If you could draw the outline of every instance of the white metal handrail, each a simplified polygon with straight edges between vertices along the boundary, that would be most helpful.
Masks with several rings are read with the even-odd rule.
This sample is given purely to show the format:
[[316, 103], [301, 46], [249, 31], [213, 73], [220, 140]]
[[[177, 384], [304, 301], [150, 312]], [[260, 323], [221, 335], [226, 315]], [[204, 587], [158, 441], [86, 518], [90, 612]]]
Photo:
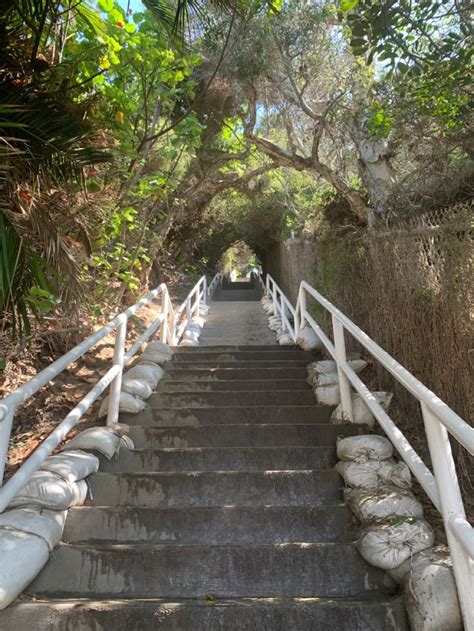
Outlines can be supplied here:
[[[342, 413], [349, 422], [353, 420], [351, 384], [360, 395], [443, 518], [464, 621], [466, 629], [474, 628], [473, 576], [474, 552], [474, 530], [467, 520], [453, 458], [448, 432], [465, 448], [472, 454], [474, 450], [474, 430], [446, 404], [384, 350], [337, 308], [306, 282], [302, 281], [299, 288], [297, 305], [294, 309], [294, 328], [289, 330], [295, 342], [301, 329], [308, 324], [316, 333], [329, 354], [336, 362], [341, 396]], [[430, 471], [402, 433], [371, 392], [347, 362], [345, 339], [346, 331], [352, 335], [385, 369], [419, 401], [421, 408], [434, 475]], [[307, 310], [307, 294], [315, 300], [332, 315], [333, 342]], [[289, 302], [272, 277], [266, 276], [266, 293], [273, 298], [275, 313], [282, 317]]]
[[[140, 349], [141, 345], [160, 329], [160, 340], [174, 346], [180, 340], [177, 334], [179, 310], [174, 311], [167, 287], [164, 283], [102, 327], [19, 388], [0, 401], [0, 513], [4, 510], [34, 472], [63, 440], [96, 400], [110, 385], [110, 393], [107, 420], [108, 425], [117, 422], [119, 413], [119, 401], [123, 369]], [[106, 373], [54, 429], [5, 484], [1, 486], [8, 450], [13, 421], [17, 407], [33, 396], [36, 392], [65, 370], [71, 363], [75, 362], [106, 336], [115, 332], [115, 347], [112, 365]], [[130, 316], [161, 295], [161, 313], [125, 353], [127, 326]], [[185, 309], [190, 304], [189, 314], [197, 313], [201, 301], [207, 305], [207, 279], [203, 276], [191, 291], [183, 304]], [[190, 319], [186, 311], [185, 328]]]

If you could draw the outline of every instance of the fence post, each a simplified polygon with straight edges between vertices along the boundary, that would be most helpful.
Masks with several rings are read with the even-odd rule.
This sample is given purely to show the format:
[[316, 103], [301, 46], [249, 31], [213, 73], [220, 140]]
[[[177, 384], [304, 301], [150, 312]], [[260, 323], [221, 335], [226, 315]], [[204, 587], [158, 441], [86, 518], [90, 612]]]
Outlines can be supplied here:
[[459, 516], [465, 518], [465, 512], [451, 448], [448, 432], [432, 411], [421, 401], [421, 407], [434, 475], [437, 483], [440, 500], [441, 510], [452, 561], [456, 584], [465, 628], [474, 630], [474, 608], [472, 586], [472, 572], [474, 561], [470, 559], [450, 527], [449, 520], [454, 516]]
[[162, 294], [161, 309], [163, 319], [161, 325], [160, 338], [162, 342], [167, 343], [168, 334], [168, 330], [169, 324], [168, 325], [169, 313], [169, 296], [167, 290], [164, 290]]
[[2, 485], [3, 477], [7, 459], [11, 432], [15, 410], [15, 408], [7, 408], [2, 406], [2, 409], [6, 409], [6, 410], [2, 418], [0, 418], [0, 488]]
[[116, 365], [120, 367], [118, 374], [113, 380], [111, 384], [110, 389], [108, 412], [106, 424], [110, 425], [118, 421], [119, 412], [120, 396], [122, 380], [125, 347], [128, 317], [124, 316], [117, 326], [116, 332], [113, 365]]
[[350, 422], [353, 422], [353, 417], [352, 400], [349, 380], [341, 368], [341, 365], [347, 361], [344, 332], [344, 327], [337, 317], [333, 314], [332, 316], [333, 332], [337, 369], [341, 398], [342, 416]]

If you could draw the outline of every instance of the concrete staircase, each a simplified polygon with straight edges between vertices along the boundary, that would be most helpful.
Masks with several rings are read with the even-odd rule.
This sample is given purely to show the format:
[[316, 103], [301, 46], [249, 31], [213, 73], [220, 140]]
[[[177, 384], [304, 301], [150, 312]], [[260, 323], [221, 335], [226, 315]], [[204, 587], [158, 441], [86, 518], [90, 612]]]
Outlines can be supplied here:
[[155, 628], [165, 631], [308, 631], [313, 630], [374, 631], [407, 629], [403, 605], [395, 584], [382, 572], [370, 567], [360, 558], [353, 543], [354, 529], [350, 512], [342, 503], [342, 483], [334, 469], [336, 437], [358, 433], [358, 426], [328, 424], [330, 409], [316, 405], [311, 391], [305, 382], [305, 367], [314, 357], [298, 349], [265, 344], [249, 346], [214, 346], [178, 349], [147, 409], [139, 416], [123, 415], [121, 421], [129, 424], [136, 449], [122, 452], [116, 460], [102, 463], [101, 472], [91, 478], [91, 499], [88, 505], [70, 510], [62, 543], [56, 548], [48, 564], [27, 591], [32, 595], [0, 614], [0, 630], [142, 631]]

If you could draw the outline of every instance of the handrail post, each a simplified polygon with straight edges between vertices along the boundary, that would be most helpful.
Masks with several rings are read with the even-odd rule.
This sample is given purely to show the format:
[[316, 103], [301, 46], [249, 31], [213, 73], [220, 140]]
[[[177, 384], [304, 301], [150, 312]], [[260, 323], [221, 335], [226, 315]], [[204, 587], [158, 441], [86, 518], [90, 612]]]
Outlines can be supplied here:
[[282, 333], [286, 332], [287, 328], [285, 323], [286, 311], [286, 305], [284, 301], [284, 296], [282, 292], [281, 297], [281, 309], [282, 329]]
[[342, 416], [350, 422], [353, 422], [353, 418], [352, 399], [349, 380], [341, 368], [341, 364], [346, 363], [347, 359], [346, 352], [344, 326], [333, 313], [332, 318], [335, 354], [341, 398]]
[[186, 317], [187, 325], [190, 321], [192, 316], [191, 311], [191, 298], [188, 296], [186, 300]]
[[110, 425], [118, 421], [123, 369], [126, 337], [128, 318], [125, 316], [119, 323], [116, 330], [115, 345], [114, 352], [113, 365], [118, 365], [120, 368], [119, 372], [110, 385], [110, 390], [108, 412], [106, 424]]
[[163, 318], [161, 325], [160, 338], [162, 342], [166, 343], [168, 336], [168, 330], [169, 324], [168, 326], [169, 310], [169, 295], [167, 290], [165, 290], [162, 295], [162, 301], [161, 310]]
[[207, 278], [204, 274], [203, 281], [203, 301], [204, 305], [207, 305], [208, 301], [208, 289]]
[[4, 472], [8, 455], [10, 438], [15, 410], [15, 408], [7, 408], [6, 413], [0, 421], [0, 489], [2, 485]]
[[300, 315], [298, 325], [298, 329], [296, 332], [296, 336], [298, 336], [300, 330], [304, 327], [305, 321], [305, 313], [307, 309], [306, 296], [304, 288], [302, 284], [300, 284], [299, 292], [298, 301], [300, 308]]
[[421, 402], [421, 407], [432, 465], [439, 492], [441, 510], [452, 561], [456, 584], [465, 628], [474, 629], [474, 612], [472, 588], [472, 568], [474, 561], [470, 559], [450, 527], [449, 520], [454, 516], [459, 516], [465, 519], [465, 512], [447, 429], [441, 423], [425, 403]]

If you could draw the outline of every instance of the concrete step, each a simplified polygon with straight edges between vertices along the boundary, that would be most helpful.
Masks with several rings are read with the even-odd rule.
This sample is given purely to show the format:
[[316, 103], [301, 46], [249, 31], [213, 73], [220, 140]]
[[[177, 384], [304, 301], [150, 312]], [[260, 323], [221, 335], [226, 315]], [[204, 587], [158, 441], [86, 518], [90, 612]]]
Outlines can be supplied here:
[[367, 427], [349, 423], [340, 425], [318, 424], [240, 424], [214, 425], [195, 427], [161, 428], [138, 426], [130, 428], [130, 435], [137, 449], [149, 448], [158, 448], [227, 447], [292, 446], [329, 446], [334, 447], [338, 436], [346, 436], [366, 433]]
[[371, 593], [355, 598], [317, 598], [241, 599], [215, 600], [210, 597], [199, 600], [126, 599], [114, 600], [55, 600], [48, 602], [24, 602], [15, 605], [0, 613], [0, 618], [5, 630], [64, 631], [147, 631], [155, 628], [161, 631], [248, 631], [254, 630], [269, 631], [370, 631], [408, 631], [402, 596], [389, 596]]
[[278, 361], [289, 360], [306, 361], [309, 363], [314, 360], [314, 355], [309, 352], [305, 352], [301, 350], [285, 350], [278, 352], [276, 356], [274, 351], [266, 351], [262, 350], [254, 351], [236, 351], [228, 352], [209, 350], [206, 351], [202, 350], [197, 353], [175, 353], [172, 358], [170, 364], [178, 363], [183, 361], [187, 362], [200, 361], [198, 362], [211, 361], [218, 363], [224, 361], [243, 361], [247, 362], [256, 361]]
[[136, 473], [130, 474], [98, 473], [89, 478], [91, 493], [91, 503], [96, 506], [115, 506], [158, 507], [185, 506], [196, 507], [236, 505], [245, 506], [271, 505], [288, 506], [319, 506], [341, 501], [342, 493], [342, 481], [336, 471], [296, 471], [247, 472], [226, 471], [216, 472], [156, 473]]
[[230, 407], [215, 409], [203, 408], [173, 409], [165, 408], [155, 409], [148, 407], [139, 414], [124, 413], [120, 415], [120, 421], [131, 426], [138, 425], [143, 426], [147, 425], [167, 427], [174, 427], [207, 425], [269, 423], [275, 424], [328, 423], [332, 407], [314, 404], [309, 406], [299, 406], [277, 407], [273, 406], [255, 407]]
[[310, 361], [316, 361], [314, 357], [310, 360], [305, 359], [299, 360], [294, 359], [284, 360], [277, 359], [271, 360], [258, 360], [246, 361], [242, 360], [222, 361], [217, 362], [213, 361], [202, 361], [197, 356], [194, 360], [188, 361], [170, 361], [165, 364], [165, 369], [169, 371], [174, 371], [194, 369], [198, 368], [212, 370], [216, 370], [228, 368], [238, 368], [248, 370], [260, 368], [266, 369], [283, 368], [290, 369], [297, 368], [301, 368], [305, 369]]
[[247, 381], [245, 380], [260, 381], [289, 380], [300, 380], [304, 382], [307, 376], [307, 372], [306, 367], [286, 368], [231, 368], [233, 367], [220, 369], [212, 368], [200, 368], [182, 369], [178, 366], [179, 370], [167, 370], [161, 383], [166, 383], [176, 381], [216, 381], [220, 380], [229, 381]]
[[214, 293], [213, 298], [213, 302], [240, 302], [259, 301], [262, 295], [260, 291], [251, 289], [235, 289], [231, 290], [218, 290]]
[[198, 447], [194, 448], [146, 449], [122, 450], [117, 458], [110, 460], [102, 459], [100, 471], [117, 473], [211, 471], [229, 470], [234, 471], [309, 470], [326, 470], [332, 468], [336, 463], [336, 451], [334, 447], [226, 447], [208, 448]]
[[60, 544], [52, 553], [50, 561], [29, 587], [29, 593], [39, 596], [68, 597], [175, 598], [203, 598], [211, 594], [214, 598], [269, 597], [352, 597], [374, 589], [391, 595], [398, 588], [386, 573], [364, 564], [353, 543], [297, 543], [293, 544], [261, 544], [221, 546], [213, 545], [128, 545], [96, 546]]
[[146, 543], [201, 544], [213, 544], [217, 545], [232, 544], [238, 545], [263, 543], [330, 542], [347, 542], [354, 538], [352, 514], [349, 509], [343, 505], [336, 504], [329, 507], [291, 507], [269, 506], [245, 507], [231, 506], [225, 507], [171, 508], [155, 509], [128, 507], [79, 507], [70, 509], [63, 537], [65, 543]]
[[303, 379], [283, 380], [285, 379], [273, 380], [269, 379], [261, 380], [234, 380], [225, 381], [224, 380], [216, 381], [168, 381], [162, 380], [158, 385], [156, 392], [170, 393], [175, 392], [205, 392], [230, 391], [311, 391], [310, 386]]
[[312, 390], [302, 391], [238, 391], [232, 390], [217, 392], [187, 392], [153, 393], [146, 403], [152, 408], [215, 408], [243, 406], [247, 407], [272, 405], [277, 407], [315, 405], [315, 398]]

